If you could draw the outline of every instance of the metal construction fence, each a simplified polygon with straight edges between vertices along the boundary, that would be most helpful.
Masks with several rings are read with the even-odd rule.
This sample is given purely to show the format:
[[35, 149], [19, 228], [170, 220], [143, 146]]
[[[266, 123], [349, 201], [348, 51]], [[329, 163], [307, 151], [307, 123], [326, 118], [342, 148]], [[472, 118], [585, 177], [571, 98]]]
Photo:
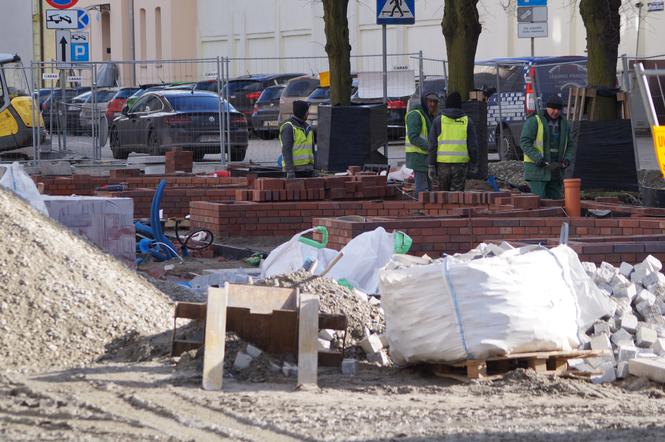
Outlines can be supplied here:
[[[289, 116], [291, 104], [295, 99], [305, 99], [319, 85], [321, 72], [328, 71], [328, 58], [321, 57], [253, 58], [234, 58], [224, 57], [184, 60], [124, 61], [63, 64], [52, 62], [34, 63], [23, 68], [29, 79], [34, 108], [40, 110], [33, 117], [36, 132], [43, 135], [33, 137], [33, 156], [36, 161], [59, 157], [96, 160], [126, 158], [130, 152], [158, 154], [175, 147], [193, 150], [195, 159], [200, 160], [207, 154], [212, 154], [208, 159], [222, 162], [243, 160], [250, 138], [259, 135], [269, 138], [276, 135], [278, 124]], [[367, 88], [368, 79], [380, 79], [385, 62], [388, 73], [389, 93], [400, 94], [388, 97], [388, 107], [397, 128], [394, 138], [398, 139], [404, 136], [403, 122], [408, 101], [417, 92], [417, 85], [428, 77], [446, 78], [446, 61], [423, 58], [422, 53], [411, 53], [380, 55], [351, 55], [351, 69], [354, 80], [354, 102], [381, 103], [383, 96], [376, 94], [376, 88]], [[282, 94], [274, 105], [271, 120], [258, 121], [266, 127], [254, 127], [252, 119], [261, 92], [268, 86], [283, 86], [294, 77], [303, 77], [301, 83], [295, 84]], [[222, 100], [215, 100], [210, 91], [219, 94]], [[316, 117], [316, 106], [311, 113]]]

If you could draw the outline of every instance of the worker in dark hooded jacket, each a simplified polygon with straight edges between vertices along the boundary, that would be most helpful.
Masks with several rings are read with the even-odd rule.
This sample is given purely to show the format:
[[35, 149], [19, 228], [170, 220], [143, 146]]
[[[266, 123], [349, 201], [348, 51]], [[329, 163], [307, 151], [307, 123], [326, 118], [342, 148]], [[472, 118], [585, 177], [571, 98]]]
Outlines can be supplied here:
[[314, 176], [314, 147], [315, 141], [314, 132], [307, 122], [309, 104], [304, 101], [298, 100], [293, 102], [293, 116], [279, 127], [279, 139], [282, 152], [282, 167], [287, 175], [287, 179], [292, 179], [296, 177], [296, 171], [300, 177]]
[[432, 191], [432, 183], [428, 176], [428, 153], [429, 147], [428, 136], [434, 119], [438, 112], [439, 97], [435, 93], [431, 92], [421, 99], [421, 104], [413, 107], [406, 116], [406, 134], [405, 145], [406, 167], [414, 170], [415, 180], [415, 187], [416, 197], [421, 191]]
[[428, 174], [432, 180], [438, 179], [440, 191], [464, 191], [466, 177], [469, 170], [476, 170], [478, 163], [478, 142], [476, 132], [472, 120], [463, 112], [461, 95], [457, 92], [452, 92], [446, 98], [445, 107], [440, 118], [435, 119], [429, 134], [429, 161]]

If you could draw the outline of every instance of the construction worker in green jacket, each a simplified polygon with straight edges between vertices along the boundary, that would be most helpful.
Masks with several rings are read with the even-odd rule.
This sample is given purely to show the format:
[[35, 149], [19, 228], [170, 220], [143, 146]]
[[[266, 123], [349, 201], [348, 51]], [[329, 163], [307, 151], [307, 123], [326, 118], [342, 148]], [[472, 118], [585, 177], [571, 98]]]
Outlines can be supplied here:
[[406, 116], [406, 134], [405, 145], [406, 167], [414, 171], [416, 196], [421, 192], [432, 190], [432, 183], [428, 176], [428, 135], [431, 128], [432, 122], [438, 112], [439, 98], [436, 93], [431, 92], [427, 94], [421, 99], [421, 103], [413, 107]]
[[533, 193], [547, 199], [562, 199], [562, 185], [564, 171], [569, 167], [575, 156], [575, 145], [571, 135], [569, 123], [561, 114], [563, 103], [560, 97], [553, 95], [546, 100], [546, 109], [535, 114], [527, 119], [522, 129], [520, 140], [520, 145], [524, 155], [524, 175]]

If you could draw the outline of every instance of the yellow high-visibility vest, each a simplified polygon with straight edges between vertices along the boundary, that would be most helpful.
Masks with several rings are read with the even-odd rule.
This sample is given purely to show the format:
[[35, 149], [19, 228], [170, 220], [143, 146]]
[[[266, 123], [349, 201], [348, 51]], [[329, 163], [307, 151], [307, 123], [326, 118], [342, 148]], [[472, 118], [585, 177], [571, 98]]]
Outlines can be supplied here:
[[[544, 157], [544, 127], [541, 119], [539, 115], [535, 115], [537, 123], [537, 133], [536, 138], [533, 143], [534, 148]], [[524, 157], [524, 163], [535, 163], [535, 161], [525, 154]]]
[[428, 154], [428, 150], [419, 147], [411, 144], [408, 134], [409, 133], [408, 122], [408, 118], [411, 113], [415, 112], [419, 114], [421, 121], [421, 129], [420, 136], [427, 141], [428, 137], [426, 120], [422, 112], [418, 109], [415, 109], [409, 112], [405, 118], [406, 137], [405, 138], [405, 153], [417, 153], [426, 155]]
[[[282, 138], [282, 130], [286, 124], [292, 126], [294, 140], [292, 152], [294, 166], [301, 166], [314, 165], [313, 145], [314, 135], [311, 129], [307, 135], [302, 128], [294, 126], [289, 120], [280, 126], [279, 133], [280, 147], [283, 147]], [[283, 170], [286, 170], [285, 162], [283, 162]]]
[[441, 132], [438, 137], [437, 162], [442, 163], [468, 163], [470, 159], [468, 151], [467, 140], [468, 117], [466, 116], [457, 119], [453, 119], [443, 115], [441, 117]]

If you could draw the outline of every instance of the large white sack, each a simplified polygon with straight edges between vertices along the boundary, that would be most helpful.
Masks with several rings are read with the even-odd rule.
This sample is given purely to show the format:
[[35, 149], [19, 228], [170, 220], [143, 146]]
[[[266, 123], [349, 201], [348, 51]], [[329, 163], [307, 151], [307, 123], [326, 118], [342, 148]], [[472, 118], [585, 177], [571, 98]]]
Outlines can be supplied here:
[[[324, 227], [319, 227], [306, 230], [295, 235], [288, 241], [282, 244], [272, 251], [268, 256], [261, 264], [261, 277], [266, 278], [279, 275], [292, 273], [302, 268], [306, 261], [317, 261], [317, 273], [326, 268], [328, 264], [339, 253], [331, 249], [323, 248], [327, 243], [327, 232]], [[322, 233], [325, 230], [324, 240], [316, 246], [312, 246], [317, 242], [307, 239], [304, 235], [317, 231]]]
[[43, 198], [34, 182], [17, 161], [8, 166], [0, 166], [0, 186], [7, 188], [25, 200], [35, 209], [48, 217], [48, 211], [45, 205]]
[[498, 256], [469, 260], [469, 256], [449, 257], [424, 265], [404, 265], [406, 261], [413, 263], [419, 260], [396, 255], [380, 273], [380, 288], [385, 314], [387, 335], [393, 360], [400, 364], [423, 362], [453, 362], [466, 359], [480, 359], [507, 354], [537, 351], [567, 351], [578, 348], [585, 330], [598, 318], [612, 314], [613, 302], [600, 292], [584, 271], [575, 252], [567, 246], [559, 246], [550, 250], [536, 246], [504, 251]]

